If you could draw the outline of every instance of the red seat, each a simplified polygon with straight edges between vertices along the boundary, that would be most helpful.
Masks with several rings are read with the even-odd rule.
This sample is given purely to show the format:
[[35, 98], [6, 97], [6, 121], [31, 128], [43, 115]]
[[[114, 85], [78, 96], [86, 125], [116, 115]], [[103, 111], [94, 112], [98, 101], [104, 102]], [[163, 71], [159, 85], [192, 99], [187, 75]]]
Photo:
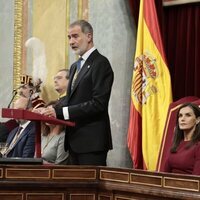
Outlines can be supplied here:
[[173, 138], [174, 130], [176, 123], [176, 117], [178, 109], [181, 105], [188, 102], [192, 102], [197, 104], [200, 105], [200, 100], [198, 97], [192, 96], [188, 96], [190, 97], [185, 97], [175, 102], [171, 103], [169, 107], [166, 121], [164, 131], [161, 145], [160, 150], [157, 166], [157, 171], [163, 171], [166, 158], [167, 158], [170, 151], [171, 145], [172, 147], [172, 142]]

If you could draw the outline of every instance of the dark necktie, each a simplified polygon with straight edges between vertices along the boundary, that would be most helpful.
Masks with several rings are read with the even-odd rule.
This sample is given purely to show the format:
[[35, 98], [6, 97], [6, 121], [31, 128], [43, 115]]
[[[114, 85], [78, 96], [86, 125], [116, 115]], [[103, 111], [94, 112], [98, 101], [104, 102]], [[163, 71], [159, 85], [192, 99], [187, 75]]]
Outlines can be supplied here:
[[81, 69], [81, 62], [83, 59], [84, 58], [80, 57], [77, 62], [76, 67], [76, 71], [73, 77], [72, 83], [71, 86], [71, 91], [73, 89], [75, 82], [77, 78], [78, 74]]
[[84, 58], [80, 57], [77, 62], [76, 69], [76, 70], [78, 74], [81, 68], [81, 62], [83, 59]]
[[16, 135], [18, 136], [21, 131], [23, 128], [22, 126], [19, 126], [18, 131], [17, 129]]

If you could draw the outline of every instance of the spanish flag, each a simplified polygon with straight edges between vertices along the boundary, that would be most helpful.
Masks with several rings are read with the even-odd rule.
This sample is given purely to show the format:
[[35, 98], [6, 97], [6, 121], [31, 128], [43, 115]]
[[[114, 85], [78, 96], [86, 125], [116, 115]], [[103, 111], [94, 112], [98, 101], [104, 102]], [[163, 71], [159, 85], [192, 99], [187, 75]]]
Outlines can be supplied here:
[[168, 108], [172, 100], [171, 81], [169, 71], [167, 66], [162, 42], [154, 0], [140, 0], [140, 8], [138, 28], [137, 37], [136, 50], [134, 64], [131, 92], [131, 100], [129, 125], [128, 136], [128, 146], [133, 162], [133, 168], [140, 169], [155, 170], [157, 163], [159, 151], [166, 119]]

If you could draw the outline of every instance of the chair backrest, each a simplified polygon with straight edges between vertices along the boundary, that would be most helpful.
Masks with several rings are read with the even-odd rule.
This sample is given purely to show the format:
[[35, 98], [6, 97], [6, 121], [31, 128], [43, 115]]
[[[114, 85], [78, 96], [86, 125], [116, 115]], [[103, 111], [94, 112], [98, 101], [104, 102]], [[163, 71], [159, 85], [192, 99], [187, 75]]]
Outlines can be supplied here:
[[160, 149], [158, 161], [157, 166], [157, 171], [163, 171], [166, 159], [168, 157], [172, 143], [174, 133], [174, 129], [176, 124], [176, 117], [178, 109], [181, 105], [188, 102], [192, 102], [198, 104], [196, 105], [200, 105], [200, 100], [198, 97], [192, 96], [188, 96], [190, 97], [185, 97], [175, 102], [172, 102], [169, 107], [166, 121], [164, 131]]

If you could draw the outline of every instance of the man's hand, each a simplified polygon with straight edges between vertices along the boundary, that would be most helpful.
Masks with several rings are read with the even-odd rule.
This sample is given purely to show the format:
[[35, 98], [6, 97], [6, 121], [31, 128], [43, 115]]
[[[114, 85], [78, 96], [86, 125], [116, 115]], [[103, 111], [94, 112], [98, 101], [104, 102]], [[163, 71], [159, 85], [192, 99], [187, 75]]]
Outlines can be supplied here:
[[20, 96], [13, 104], [13, 108], [16, 109], [26, 109], [29, 102], [29, 99], [25, 97]]
[[56, 114], [55, 110], [52, 106], [48, 106], [48, 107], [41, 110], [41, 114], [43, 114], [43, 115], [56, 118]]

